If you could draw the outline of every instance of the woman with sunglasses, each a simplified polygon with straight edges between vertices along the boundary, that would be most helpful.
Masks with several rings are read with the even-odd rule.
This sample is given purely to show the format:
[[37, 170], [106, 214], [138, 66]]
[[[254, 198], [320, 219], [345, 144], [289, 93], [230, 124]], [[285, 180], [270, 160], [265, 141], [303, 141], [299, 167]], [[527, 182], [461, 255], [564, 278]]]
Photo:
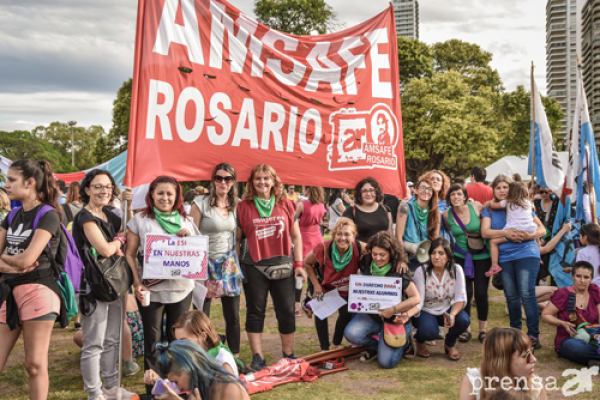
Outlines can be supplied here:
[[[236, 172], [232, 165], [225, 163], [219, 163], [212, 172], [212, 183], [209, 190], [209, 194], [196, 197], [191, 210], [191, 216], [202, 234], [209, 237], [209, 260], [220, 260], [228, 256], [234, 247], [234, 231], [237, 227], [235, 222], [238, 197], [236, 183]], [[221, 297], [222, 310], [226, 325], [226, 335], [227, 343], [233, 354], [238, 358], [240, 349], [240, 320], [239, 313], [240, 295], [236, 296], [225, 296]], [[210, 317], [211, 298], [205, 298], [203, 310], [206, 315]]]
[[[600, 288], [596, 285], [591, 283], [594, 277], [594, 268], [588, 261], [577, 261], [572, 268], [573, 286], [557, 290], [551, 297], [549, 302], [542, 312], [542, 321], [558, 327], [555, 339], [555, 350], [558, 356], [588, 367], [600, 366], [600, 355], [597, 348], [589, 344], [590, 337], [584, 338], [582, 330], [577, 328], [583, 323], [598, 324], [600, 311]], [[577, 316], [576, 320], [570, 319], [573, 314]]]
[[[416, 187], [415, 198], [401, 205], [398, 210], [396, 229], [396, 236], [401, 245], [404, 247], [406, 242], [411, 243], [420, 243], [426, 240], [432, 241], [439, 237], [441, 220], [440, 213], [438, 209], [438, 198], [432, 182], [429, 178], [424, 176], [419, 179]], [[420, 263], [414, 254], [409, 253], [409, 269], [413, 272], [419, 267]]]
[[[161, 342], [163, 330], [163, 317], [166, 313], [166, 329], [168, 342], [174, 340], [171, 328], [179, 317], [190, 309], [194, 280], [185, 279], [141, 280], [144, 268], [145, 238], [148, 234], [163, 235], [175, 235], [183, 237], [200, 234], [193, 221], [184, 211], [182, 189], [177, 180], [169, 176], [158, 176], [150, 185], [145, 198], [146, 208], [141, 212], [137, 214], [128, 222], [126, 258], [133, 273], [135, 293], [139, 303], [139, 310], [142, 318], [144, 329], [144, 370], [156, 370], [159, 352], [156, 346]], [[144, 298], [143, 291], [150, 291], [150, 303], [147, 307], [141, 304]], [[153, 387], [146, 385], [146, 391], [149, 395]], [[136, 257], [141, 270], [139, 274], [136, 264]]]
[[385, 231], [392, 232], [392, 220], [389, 209], [383, 205], [384, 194], [380, 189], [378, 182], [373, 177], [367, 177], [359, 182], [354, 190], [354, 205], [345, 210], [342, 216], [351, 219], [355, 224], [358, 231], [357, 240], [366, 244], [371, 238], [381, 231]]
[[542, 383], [541, 378], [535, 375], [535, 365], [537, 361], [533, 353], [532, 343], [527, 335], [520, 330], [514, 328], [499, 327], [491, 329], [483, 344], [481, 368], [468, 368], [466, 375], [463, 379], [460, 388], [459, 400], [484, 400], [488, 399], [501, 389], [516, 389], [531, 396], [537, 400], [547, 400], [547, 395]]

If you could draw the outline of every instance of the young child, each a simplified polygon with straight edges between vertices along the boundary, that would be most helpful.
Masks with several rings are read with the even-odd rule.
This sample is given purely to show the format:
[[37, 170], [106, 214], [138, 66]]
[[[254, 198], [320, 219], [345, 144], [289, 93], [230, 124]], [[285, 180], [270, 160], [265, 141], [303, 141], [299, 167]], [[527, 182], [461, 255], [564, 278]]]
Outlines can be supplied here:
[[[172, 328], [175, 339], [188, 341], [196, 343], [210, 355], [216, 359], [218, 363], [222, 365], [224, 369], [235, 377], [239, 376], [237, 361], [227, 346], [222, 343], [212, 323], [203, 311], [195, 310], [191, 310], [180, 316]], [[144, 375], [144, 384], [153, 386], [159, 377], [155, 371], [147, 370]]]
[[[506, 224], [503, 230], [513, 229], [533, 233], [537, 230], [537, 226], [534, 222], [534, 210], [532, 202], [529, 199], [529, 193], [525, 184], [521, 182], [514, 182], [509, 185], [509, 193], [507, 199], [499, 202], [494, 200], [489, 204], [493, 210], [506, 209]], [[491, 249], [492, 267], [484, 274], [488, 277], [500, 272], [503, 269], [498, 265], [499, 253], [499, 244], [505, 243], [509, 240], [503, 237], [501, 238], [494, 238], [490, 240]]]

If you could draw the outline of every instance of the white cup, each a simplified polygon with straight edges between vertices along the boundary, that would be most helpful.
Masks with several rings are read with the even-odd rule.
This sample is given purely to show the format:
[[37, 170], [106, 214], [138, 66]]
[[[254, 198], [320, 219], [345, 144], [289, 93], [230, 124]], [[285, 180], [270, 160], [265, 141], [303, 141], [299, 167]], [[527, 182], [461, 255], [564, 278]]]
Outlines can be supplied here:
[[150, 305], [150, 296], [151, 292], [149, 291], [141, 291], [141, 292], [143, 296], [142, 306], [146, 307]]
[[296, 278], [295, 282], [295, 286], [296, 290], [301, 290], [303, 287], [303, 277], [300, 275], [299, 274]]

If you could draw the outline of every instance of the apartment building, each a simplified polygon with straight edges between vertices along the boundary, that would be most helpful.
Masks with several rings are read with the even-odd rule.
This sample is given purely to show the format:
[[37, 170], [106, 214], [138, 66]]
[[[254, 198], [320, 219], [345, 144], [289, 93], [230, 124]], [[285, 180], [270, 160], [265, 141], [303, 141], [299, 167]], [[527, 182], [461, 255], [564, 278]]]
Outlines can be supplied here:
[[395, 13], [396, 31], [397, 36], [401, 36], [415, 39], [419, 39], [419, 5], [417, 0], [393, 0], [393, 4]]
[[588, 100], [589, 113], [596, 139], [596, 146], [600, 147], [600, 115], [600, 0], [588, 0], [583, 7], [582, 14], [582, 34], [581, 39], [582, 45], [581, 62], [584, 84]]

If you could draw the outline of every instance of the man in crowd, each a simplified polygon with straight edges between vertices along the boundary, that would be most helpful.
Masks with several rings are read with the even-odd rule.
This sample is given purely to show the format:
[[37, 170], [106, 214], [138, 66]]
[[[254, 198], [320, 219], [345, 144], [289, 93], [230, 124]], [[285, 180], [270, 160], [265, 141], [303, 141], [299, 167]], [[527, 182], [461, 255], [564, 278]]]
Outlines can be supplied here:
[[66, 184], [64, 181], [59, 179], [60, 180], [56, 180], [56, 188], [59, 196], [58, 197], [58, 202], [61, 206], [62, 205], [66, 204], [66, 190], [67, 192]]
[[467, 186], [468, 197], [483, 204], [493, 199], [493, 192], [492, 188], [484, 184], [487, 174], [485, 169], [479, 166], [472, 167], [470, 179], [472, 183]]

